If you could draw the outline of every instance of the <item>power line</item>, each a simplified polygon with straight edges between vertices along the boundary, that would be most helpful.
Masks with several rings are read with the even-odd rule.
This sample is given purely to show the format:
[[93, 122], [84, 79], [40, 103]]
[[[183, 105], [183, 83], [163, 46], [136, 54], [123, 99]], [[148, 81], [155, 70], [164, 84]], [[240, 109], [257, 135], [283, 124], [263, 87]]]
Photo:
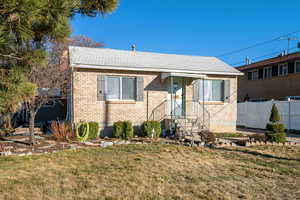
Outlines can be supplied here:
[[[250, 60], [254, 61], [258, 59], [263, 58], [269, 56], [271, 56], [275, 54], [279, 54], [283, 52], [281, 51], [275, 51], [277, 52], [270, 53], [260, 56], [255, 57], [252, 59]], [[236, 63], [230, 64], [230, 65], [234, 66], [242, 64], [246, 63], [244, 62], [246, 61], [241, 61]], [[293, 50], [299, 49], [297, 47], [293, 47], [293, 48], [288, 49], [292, 51]]]
[[258, 43], [255, 44], [247, 47], [236, 50], [223, 54], [222, 54], [216, 57], [222, 57], [230, 55], [241, 52], [242, 51], [248, 50], [249, 49], [254, 48], [258, 46], [264, 45], [275, 41], [278, 41], [280, 38], [289, 36], [293, 34], [298, 33], [300, 32], [300, 30], [296, 30], [298, 31], [291, 32], [284, 35], [282, 35], [273, 39]]

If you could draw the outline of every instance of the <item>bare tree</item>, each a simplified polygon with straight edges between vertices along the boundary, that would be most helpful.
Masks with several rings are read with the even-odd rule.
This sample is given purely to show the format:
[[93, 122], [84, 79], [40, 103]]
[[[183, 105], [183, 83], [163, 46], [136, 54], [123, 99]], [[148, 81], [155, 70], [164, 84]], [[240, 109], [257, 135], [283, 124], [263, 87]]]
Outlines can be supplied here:
[[67, 94], [67, 87], [69, 83], [71, 76], [71, 71], [68, 65], [68, 46], [70, 45], [88, 47], [101, 47], [105, 46], [101, 43], [96, 42], [92, 40], [87, 37], [81, 35], [68, 39], [68, 41], [57, 41], [53, 42], [49, 45], [48, 54], [49, 52], [48, 64], [44, 67], [37, 65], [32, 65], [28, 73], [29, 81], [34, 84], [35, 84], [38, 89], [36, 94], [25, 103], [27, 110], [29, 113], [29, 139], [31, 144], [35, 144], [34, 131], [34, 127], [35, 117], [39, 109], [45, 104], [52, 100], [55, 95], [56, 89], [60, 90], [61, 95], [65, 97]]

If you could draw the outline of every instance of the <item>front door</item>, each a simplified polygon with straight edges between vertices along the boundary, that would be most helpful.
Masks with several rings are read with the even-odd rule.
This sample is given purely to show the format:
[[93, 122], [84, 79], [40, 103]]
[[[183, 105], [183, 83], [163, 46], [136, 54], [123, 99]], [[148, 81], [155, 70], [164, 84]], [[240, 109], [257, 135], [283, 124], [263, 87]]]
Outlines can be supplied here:
[[[173, 85], [171, 79], [172, 78], [169, 78], [168, 83], [168, 99], [167, 97], [168, 105], [168, 113], [169, 115], [178, 116], [184, 116], [185, 110], [185, 85], [182, 77], [173, 77]], [[172, 89], [173, 86], [173, 91]]]

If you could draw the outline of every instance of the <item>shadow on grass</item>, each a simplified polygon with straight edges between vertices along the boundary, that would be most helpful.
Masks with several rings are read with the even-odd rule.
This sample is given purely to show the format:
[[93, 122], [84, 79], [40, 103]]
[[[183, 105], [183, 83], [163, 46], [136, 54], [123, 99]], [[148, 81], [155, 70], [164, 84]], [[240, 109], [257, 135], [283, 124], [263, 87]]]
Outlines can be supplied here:
[[262, 153], [255, 151], [248, 150], [236, 149], [220, 148], [216, 149], [219, 150], [221, 150], [231, 152], [238, 152], [242, 153], [247, 154], [258, 156], [264, 157], [265, 158], [269, 158], [281, 160], [293, 161], [297, 161], [300, 162], [300, 159], [288, 158], [284, 157], [276, 156], [269, 154]]

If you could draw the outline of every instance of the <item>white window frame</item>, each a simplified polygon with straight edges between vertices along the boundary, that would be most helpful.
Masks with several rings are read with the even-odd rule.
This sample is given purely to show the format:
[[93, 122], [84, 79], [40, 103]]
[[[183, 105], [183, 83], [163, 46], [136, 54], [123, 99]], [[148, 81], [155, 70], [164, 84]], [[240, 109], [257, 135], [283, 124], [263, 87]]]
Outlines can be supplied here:
[[[212, 81], [216, 80], [215, 81], [217, 80], [222, 82], [222, 99], [221, 101], [205, 100], [204, 101], [205, 102], [220, 103], [224, 103], [225, 101], [224, 86], [225, 88], [225, 80], [217, 79], [204, 79], [204, 81]], [[198, 88], [199, 96], [199, 101], [202, 102], [203, 102], [203, 97], [201, 99], [200, 95], [202, 91], [200, 91], [204, 88], [201, 88], [204, 86], [202, 86]], [[205, 91], [205, 87], [204, 90], [204, 94], [206, 90]]]
[[[278, 76], [287, 76], [288, 74], [288, 63], [281, 63], [283, 64], [278, 64]], [[286, 73], [284, 73], [280, 74], [280, 68], [281, 66], [285, 67], [286, 69]], [[284, 70], [284, 69], [283, 67], [282, 73]]]
[[[258, 69], [250, 71], [252, 72], [252, 79], [250, 80], [258, 80], [259, 78], [259, 73]], [[255, 77], [254, 74], [258, 75]]]
[[300, 71], [298, 72], [296, 70], [297, 63], [300, 63], [300, 60], [296, 60], [294, 64], [294, 73], [299, 73], [300, 73]]
[[[273, 77], [272, 76], [272, 67], [270, 66], [268, 67], [264, 67], [263, 70], [263, 77], [264, 79], [269, 78]], [[271, 73], [269, 77], [266, 76], [266, 71], [264, 70], [267, 70], [270, 69], [270, 73]]]
[[122, 79], [125, 78], [134, 78], [135, 80], [135, 94], [137, 89], [136, 81], [136, 77], [134, 76], [120, 76], [114, 75], [110, 75], [105, 77], [105, 94], [107, 94], [108, 88], [107, 89], [108, 81], [108, 77], [118, 77], [119, 79], [119, 97], [121, 98], [115, 99], [107, 99], [107, 101], [136, 101], [136, 93], [134, 99], [123, 99], [122, 92], [123, 92], [122, 83]]

